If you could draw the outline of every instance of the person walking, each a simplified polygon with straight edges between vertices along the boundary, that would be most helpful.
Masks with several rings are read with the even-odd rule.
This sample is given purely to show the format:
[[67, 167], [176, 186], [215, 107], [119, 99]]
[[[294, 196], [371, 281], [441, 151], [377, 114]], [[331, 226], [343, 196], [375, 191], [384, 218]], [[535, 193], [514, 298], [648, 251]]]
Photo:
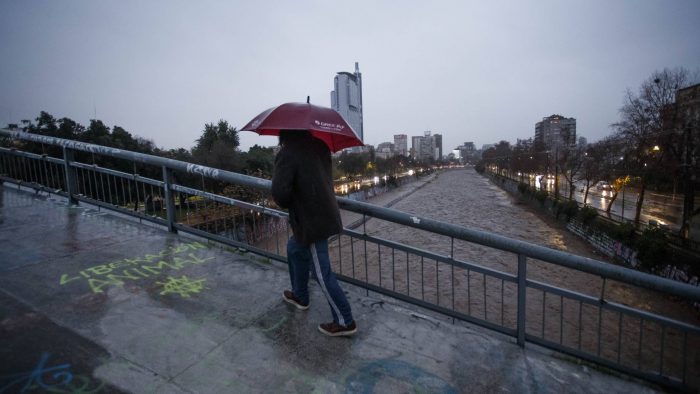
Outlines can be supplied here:
[[352, 315], [351, 307], [331, 268], [328, 247], [328, 237], [340, 233], [342, 226], [340, 214], [333, 188], [330, 151], [326, 144], [305, 130], [281, 130], [279, 134], [280, 150], [276, 155], [272, 183], [272, 196], [276, 203], [289, 211], [289, 221], [293, 234], [287, 242], [287, 255], [291, 285], [292, 289], [283, 291], [283, 299], [300, 310], [307, 310], [309, 306], [308, 280], [311, 272], [314, 276], [330, 306], [333, 322], [319, 324], [318, 329], [323, 333], [330, 336], [349, 336], [357, 333], [357, 325]]

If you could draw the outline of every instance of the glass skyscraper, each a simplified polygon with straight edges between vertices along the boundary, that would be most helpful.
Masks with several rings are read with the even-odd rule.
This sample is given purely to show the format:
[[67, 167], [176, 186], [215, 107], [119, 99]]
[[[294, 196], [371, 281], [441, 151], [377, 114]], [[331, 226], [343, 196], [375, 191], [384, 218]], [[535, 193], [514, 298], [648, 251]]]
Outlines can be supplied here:
[[343, 72], [337, 73], [334, 80], [334, 89], [331, 93], [331, 107], [341, 114], [341, 115], [353, 129], [361, 140], [364, 142], [362, 106], [362, 81], [358, 63], [355, 62], [355, 73]]

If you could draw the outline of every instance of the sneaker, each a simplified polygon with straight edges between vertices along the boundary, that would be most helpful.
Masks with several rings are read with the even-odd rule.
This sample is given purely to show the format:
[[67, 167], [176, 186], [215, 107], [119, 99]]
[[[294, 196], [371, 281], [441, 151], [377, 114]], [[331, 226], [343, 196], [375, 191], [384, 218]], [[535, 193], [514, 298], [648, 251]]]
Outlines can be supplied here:
[[292, 291], [286, 290], [283, 293], [283, 297], [284, 301], [293, 305], [298, 309], [301, 310], [306, 310], [309, 308], [309, 304], [304, 305], [293, 293]]
[[321, 332], [326, 335], [331, 336], [351, 336], [357, 332], [357, 324], [353, 321], [350, 325], [346, 326], [342, 326], [334, 322], [321, 324], [318, 327]]

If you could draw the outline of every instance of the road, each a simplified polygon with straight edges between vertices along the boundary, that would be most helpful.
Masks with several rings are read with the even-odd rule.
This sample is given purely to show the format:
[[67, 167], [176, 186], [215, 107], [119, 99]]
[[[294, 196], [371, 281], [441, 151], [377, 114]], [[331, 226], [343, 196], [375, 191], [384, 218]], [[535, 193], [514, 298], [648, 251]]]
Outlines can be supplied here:
[[[668, 195], [646, 190], [640, 220], [646, 223], [655, 221], [662, 226], [666, 226], [673, 231], [678, 231], [681, 227], [683, 204], [683, 194]], [[618, 195], [612, 206], [610, 213], [618, 218], [623, 217], [628, 220], [634, 220], [637, 201], [640, 195], [636, 188], [625, 187]], [[586, 203], [591, 206], [600, 210], [606, 210], [613, 196], [613, 191], [598, 191], [594, 186], [590, 188]], [[583, 205], [585, 182], [577, 182], [574, 194], [574, 199]], [[567, 188], [569, 184], [563, 180], [560, 184], [560, 195], [568, 198]], [[553, 180], [549, 180], [548, 189], [553, 190]], [[700, 198], [696, 198], [695, 206], [700, 206]]]

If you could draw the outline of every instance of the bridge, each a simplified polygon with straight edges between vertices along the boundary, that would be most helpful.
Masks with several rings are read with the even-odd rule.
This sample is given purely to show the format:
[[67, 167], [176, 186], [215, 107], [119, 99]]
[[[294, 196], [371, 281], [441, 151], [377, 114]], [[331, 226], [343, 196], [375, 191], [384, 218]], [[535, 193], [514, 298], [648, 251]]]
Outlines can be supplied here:
[[[371, 392], [423, 390], [430, 392], [491, 391], [651, 392], [667, 388], [698, 390], [700, 326], [658, 313], [617, 303], [604, 291], [614, 282], [656, 291], [690, 305], [700, 302], [700, 291], [696, 287], [507, 238], [382, 207], [339, 198], [339, 203], [354, 225], [331, 242], [334, 267], [344, 281], [361, 331], [351, 339], [325, 338], [314, 327], [329, 318], [320, 290], [312, 288], [312, 308], [307, 312], [294, 311], [280, 300], [289, 279], [285, 269], [286, 214], [269, 205], [269, 181], [155, 156], [9, 130], [0, 131], [11, 143], [0, 149], [0, 243], [0, 328], [3, 332], [0, 392], [43, 390], [127, 392], [327, 391]], [[601, 277], [601, 294], [586, 294], [527, 277], [528, 264], [551, 264]], [[436, 238], [434, 250], [421, 249], [364, 231], [369, 219], [414, 228]], [[505, 273], [459, 257], [461, 243], [502, 251], [512, 257], [513, 269]], [[215, 192], [215, 182], [244, 187], [248, 201]]]

